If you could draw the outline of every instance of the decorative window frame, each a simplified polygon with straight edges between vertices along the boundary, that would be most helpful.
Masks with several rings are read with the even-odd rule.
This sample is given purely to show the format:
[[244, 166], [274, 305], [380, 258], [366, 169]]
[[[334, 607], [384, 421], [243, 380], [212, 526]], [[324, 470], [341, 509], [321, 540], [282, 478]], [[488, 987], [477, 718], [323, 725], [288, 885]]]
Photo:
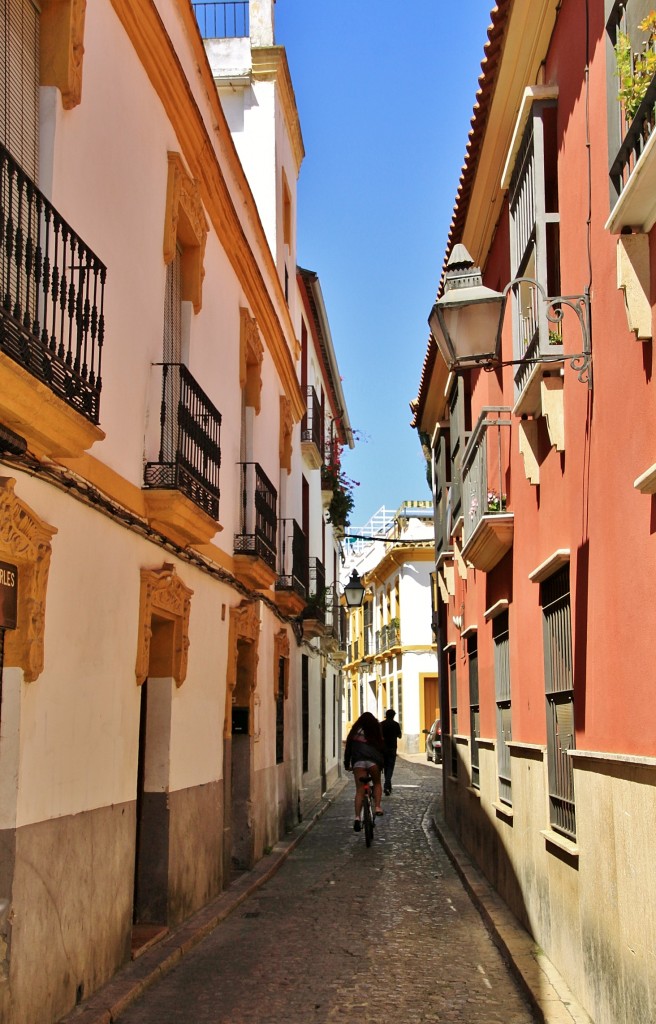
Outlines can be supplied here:
[[281, 468], [286, 470], [288, 474], [291, 473], [292, 447], [293, 421], [291, 406], [291, 402], [287, 396], [281, 394], [280, 399], [280, 417], [279, 458]]
[[84, 31], [87, 0], [41, 0], [40, 29], [40, 66], [39, 77], [41, 86], [54, 86], [60, 90], [63, 108], [68, 111], [81, 103], [84, 46]]
[[16, 564], [19, 572], [17, 620], [17, 629], [5, 631], [4, 666], [22, 668], [25, 682], [34, 682], [44, 669], [44, 645], [46, 597], [51, 554], [51, 539], [58, 531], [43, 520], [14, 494], [16, 479], [0, 476], [0, 557]]
[[181, 299], [192, 303], [195, 313], [199, 313], [202, 306], [202, 286], [204, 275], [204, 259], [207, 235], [209, 230], [202, 203], [198, 181], [189, 175], [178, 152], [168, 152], [168, 171], [163, 250], [165, 265], [171, 263], [176, 255], [177, 248], [181, 248]]
[[166, 562], [157, 570], [141, 569], [141, 576], [138, 646], [136, 665], [136, 683], [140, 687], [148, 677], [151, 647], [153, 614], [158, 614], [174, 623], [172, 662], [172, 675], [178, 688], [185, 681], [188, 661], [190, 608], [193, 591], [182, 582], [172, 564]]
[[245, 395], [245, 405], [255, 409], [256, 415], [260, 413], [261, 403], [262, 377], [262, 366], [264, 354], [264, 349], [260, 336], [256, 319], [251, 317], [247, 309], [240, 306], [240, 386]]

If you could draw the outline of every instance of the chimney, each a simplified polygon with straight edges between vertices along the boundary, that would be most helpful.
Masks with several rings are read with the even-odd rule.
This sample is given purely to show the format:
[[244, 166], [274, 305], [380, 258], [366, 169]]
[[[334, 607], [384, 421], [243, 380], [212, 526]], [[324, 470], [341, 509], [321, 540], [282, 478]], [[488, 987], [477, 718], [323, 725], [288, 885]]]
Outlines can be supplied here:
[[250, 26], [250, 37], [252, 46], [270, 46], [274, 44], [274, 8], [275, 0], [250, 0], [249, 10]]

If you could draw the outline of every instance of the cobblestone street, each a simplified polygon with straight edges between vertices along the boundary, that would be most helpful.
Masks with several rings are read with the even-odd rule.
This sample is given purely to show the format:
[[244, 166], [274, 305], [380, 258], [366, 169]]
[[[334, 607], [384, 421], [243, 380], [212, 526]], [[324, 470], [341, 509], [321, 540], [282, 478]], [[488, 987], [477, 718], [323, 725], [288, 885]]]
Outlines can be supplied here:
[[120, 1015], [121, 1024], [326, 1024], [356, 1021], [360, 1024], [429, 1024], [530, 1024], [536, 1020], [429, 825], [427, 811], [436, 794], [441, 774], [431, 765], [398, 760], [392, 796], [385, 799], [385, 817], [379, 821], [373, 846], [367, 850], [363, 835], [352, 832], [352, 784], [351, 780], [274, 876], [243, 903], [167, 975]]

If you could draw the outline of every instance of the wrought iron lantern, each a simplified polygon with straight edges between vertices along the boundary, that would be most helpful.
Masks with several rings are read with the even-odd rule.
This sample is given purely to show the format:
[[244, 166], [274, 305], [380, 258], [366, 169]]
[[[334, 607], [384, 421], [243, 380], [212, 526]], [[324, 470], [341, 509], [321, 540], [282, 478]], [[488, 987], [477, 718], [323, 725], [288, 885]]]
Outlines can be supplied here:
[[347, 606], [350, 608], [357, 608], [361, 607], [364, 599], [365, 589], [360, 577], [355, 569], [353, 569], [351, 576], [343, 591]]

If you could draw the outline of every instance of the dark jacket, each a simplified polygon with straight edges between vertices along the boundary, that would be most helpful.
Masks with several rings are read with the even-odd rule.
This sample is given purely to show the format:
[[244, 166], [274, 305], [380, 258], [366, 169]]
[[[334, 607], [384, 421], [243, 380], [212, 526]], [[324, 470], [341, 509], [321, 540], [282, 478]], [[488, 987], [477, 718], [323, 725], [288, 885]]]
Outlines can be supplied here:
[[386, 751], [395, 753], [397, 749], [397, 740], [403, 736], [398, 722], [395, 719], [387, 718], [381, 722], [381, 728]]

